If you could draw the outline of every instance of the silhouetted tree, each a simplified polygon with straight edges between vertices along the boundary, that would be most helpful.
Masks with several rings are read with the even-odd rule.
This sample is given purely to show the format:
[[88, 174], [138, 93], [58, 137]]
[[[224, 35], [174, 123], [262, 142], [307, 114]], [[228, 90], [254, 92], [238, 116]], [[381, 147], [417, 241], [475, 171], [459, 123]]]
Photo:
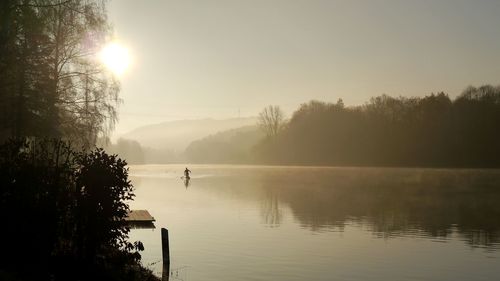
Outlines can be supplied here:
[[48, 0], [46, 2], [54, 5], [49, 8], [40, 8], [41, 15], [47, 22], [47, 31], [53, 51], [47, 59], [49, 64], [52, 79], [51, 84], [51, 90], [54, 96], [58, 98], [56, 104], [59, 112], [61, 133], [65, 136], [83, 140], [83, 144], [87, 145], [94, 144], [98, 135], [106, 133], [108, 129], [113, 127], [116, 117], [115, 107], [119, 101], [117, 96], [119, 88], [117, 82], [95, 58], [110, 33], [110, 28], [107, 21], [105, 2], [101, 0], [85, 1], [76, 1]]
[[284, 126], [285, 118], [284, 114], [280, 107], [275, 105], [269, 105], [260, 112], [258, 124], [261, 129], [265, 132], [268, 137], [272, 137], [276, 136], [283, 127]]
[[49, 112], [54, 109], [54, 101], [50, 94], [48, 85], [50, 80], [48, 64], [44, 59], [50, 54], [49, 39], [44, 30], [45, 22], [37, 13], [36, 9], [29, 5], [25, 5], [27, 1], [7, 0], [1, 2], [0, 15], [0, 114], [0, 140], [10, 136], [30, 135], [34, 136], [46, 134], [50, 135], [54, 132]]
[[95, 59], [96, 54], [108, 38], [111, 30], [107, 22], [104, 1], [98, 0], [77, 1], [73, 0], [7, 0], [0, 2], [0, 141], [12, 136], [65, 137], [89, 146], [95, 143], [97, 136], [106, 134], [116, 120], [116, 107], [118, 103], [118, 83]]

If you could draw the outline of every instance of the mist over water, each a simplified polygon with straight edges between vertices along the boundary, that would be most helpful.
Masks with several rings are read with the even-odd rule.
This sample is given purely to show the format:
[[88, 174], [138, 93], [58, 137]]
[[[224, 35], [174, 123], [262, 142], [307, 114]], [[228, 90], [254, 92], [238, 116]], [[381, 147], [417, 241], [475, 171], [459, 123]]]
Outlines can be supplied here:
[[[0, 5], [0, 211], [2, 251], [0, 258], [0, 281], [50, 280], [79, 281], [95, 280], [122, 281], [193, 280], [266, 280], [281, 281], [308, 280], [387, 281], [496, 280], [500, 275], [500, 55], [500, 1], [484, 0], [399, 1], [291, 0], [215, 1], [57, 0], [1, 0]], [[160, 229], [169, 229], [172, 262], [161, 257]]]
[[[132, 230], [131, 238], [145, 242], [146, 250], [143, 254], [143, 263], [147, 265], [161, 259], [160, 235], [159, 228], [166, 227], [170, 231], [172, 268], [184, 280], [492, 280], [500, 274], [498, 264], [500, 256], [500, 205], [500, 170], [473, 170], [370, 168], [282, 167], [214, 165], [189, 166], [193, 173], [187, 188], [181, 178], [184, 165], [148, 165], [131, 167], [131, 177], [136, 189], [137, 199], [130, 204], [133, 209], [148, 209], [156, 219], [157, 230]], [[149, 266], [158, 272], [161, 268], [156, 264]]]

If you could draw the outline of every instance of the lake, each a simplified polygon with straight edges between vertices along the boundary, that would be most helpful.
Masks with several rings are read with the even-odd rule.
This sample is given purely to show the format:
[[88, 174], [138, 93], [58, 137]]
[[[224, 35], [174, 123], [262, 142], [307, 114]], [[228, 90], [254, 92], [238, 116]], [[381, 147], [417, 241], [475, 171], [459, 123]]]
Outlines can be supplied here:
[[387, 168], [283, 167], [255, 166], [208, 165], [189, 166], [193, 176], [188, 185], [181, 179], [185, 165], [140, 165], [130, 167], [130, 177], [135, 187], [136, 198], [131, 204], [131, 209], [147, 209], [155, 218], [156, 229], [133, 229], [130, 238], [144, 242], [143, 263], [161, 276], [161, 250], [160, 227], [169, 229], [172, 273], [170, 280], [275, 280], [451, 280], [500, 280], [500, 170], [475, 170]]

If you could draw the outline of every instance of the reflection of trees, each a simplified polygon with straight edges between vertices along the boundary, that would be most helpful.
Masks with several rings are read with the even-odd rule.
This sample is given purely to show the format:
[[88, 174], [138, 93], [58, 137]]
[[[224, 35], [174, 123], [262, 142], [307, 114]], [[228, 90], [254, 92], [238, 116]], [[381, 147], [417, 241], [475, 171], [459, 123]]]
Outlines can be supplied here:
[[[266, 201], [271, 212], [263, 212], [264, 220], [273, 215], [271, 206], [278, 206], [278, 202], [272, 203], [277, 199], [290, 206], [295, 218], [303, 225], [314, 230], [342, 226], [346, 223], [357, 222], [369, 228], [376, 236], [383, 237], [406, 235], [415, 235], [445, 238], [456, 232], [461, 238], [472, 245], [490, 246], [500, 242], [500, 203], [500, 172], [492, 170], [428, 170], [406, 169], [310, 169], [306, 174], [303, 170], [298, 173], [285, 170], [277, 173], [268, 174], [264, 182], [272, 182], [273, 186], [263, 186], [268, 192], [269, 197]], [[277, 181], [278, 176], [281, 180]]]
[[[371, 231], [376, 237], [387, 238], [398, 236], [421, 236], [441, 239], [456, 236], [472, 245], [493, 247], [500, 244], [500, 178], [500, 170], [461, 170], [427, 169], [355, 168], [290, 168], [251, 168], [245, 167], [216, 170], [204, 169], [203, 173], [217, 175], [213, 177], [202, 178], [196, 181], [196, 190], [253, 203], [258, 201], [262, 223], [274, 226], [282, 224], [287, 212], [303, 227], [316, 231], [340, 229], [349, 224], [359, 225]], [[136, 178], [132, 178], [137, 187]]]
[[261, 215], [264, 221], [267, 225], [274, 226], [279, 226], [281, 222], [283, 216], [283, 212], [280, 207], [279, 198], [279, 193], [278, 193], [271, 189], [265, 191], [265, 195], [261, 203]]

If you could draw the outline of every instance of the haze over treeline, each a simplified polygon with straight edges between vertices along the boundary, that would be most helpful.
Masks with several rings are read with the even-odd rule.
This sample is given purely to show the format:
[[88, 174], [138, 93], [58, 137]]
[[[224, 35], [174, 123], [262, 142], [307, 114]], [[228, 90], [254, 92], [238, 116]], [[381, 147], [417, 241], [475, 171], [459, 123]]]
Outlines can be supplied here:
[[486, 85], [479, 87], [469, 87], [453, 100], [443, 92], [420, 97], [393, 97], [385, 95], [373, 97], [363, 105], [347, 107], [341, 100], [334, 103], [313, 100], [302, 105], [286, 120], [278, 121], [279, 129], [266, 135], [255, 126], [234, 129], [214, 134], [193, 142], [187, 148], [183, 160], [198, 163], [242, 163], [265, 164], [306, 165], [376, 166], [469, 167], [500, 167], [500, 132], [497, 127], [500, 122], [500, 87]]
[[217, 163], [232, 164], [253, 163], [257, 163], [254, 153], [253, 148], [256, 144], [263, 140], [264, 136], [264, 132], [255, 125], [228, 130], [218, 133], [193, 142], [186, 148], [184, 155], [186, 160], [198, 163]]
[[[97, 145], [105, 147], [107, 151], [118, 154], [130, 163], [135, 164], [152, 163], [156, 164], [177, 163], [187, 161], [184, 152], [194, 142], [199, 141], [203, 142], [204, 139], [220, 132], [233, 131], [231, 130], [253, 126], [256, 131], [256, 126], [257, 118], [247, 117], [240, 118], [220, 119], [213, 119], [209, 118], [188, 120], [180, 120], [164, 122], [140, 127], [120, 136], [118, 139], [111, 142], [107, 139], [101, 139]], [[209, 157], [203, 160], [199, 158], [204, 157], [202, 152], [201, 154], [196, 154], [200, 162], [213, 163], [214, 159]], [[257, 141], [246, 141], [253, 146]], [[217, 153], [220, 149], [212, 151], [212, 154]], [[248, 160], [244, 159], [239, 159], [239, 162]], [[220, 137], [214, 136], [216, 140]], [[224, 153], [228, 153], [225, 149]]]
[[255, 150], [260, 160], [265, 163], [294, 164], [400, 166], [495, 167], [500, 166], [500, 131], [497, 127], [500, 123], [500, 88], [487, 85], [478, 88], [470, 87], [452, 101], [445, 93], [432, 94], [422, 97], [392, 97], [384, 95], [372, 98], [363, 106], [345, 107], [341, 100], [336, 103], [313, 101], [302, 105], [292, 116], [290, 120], [276, 136], [267, 138], [256, 146]]

